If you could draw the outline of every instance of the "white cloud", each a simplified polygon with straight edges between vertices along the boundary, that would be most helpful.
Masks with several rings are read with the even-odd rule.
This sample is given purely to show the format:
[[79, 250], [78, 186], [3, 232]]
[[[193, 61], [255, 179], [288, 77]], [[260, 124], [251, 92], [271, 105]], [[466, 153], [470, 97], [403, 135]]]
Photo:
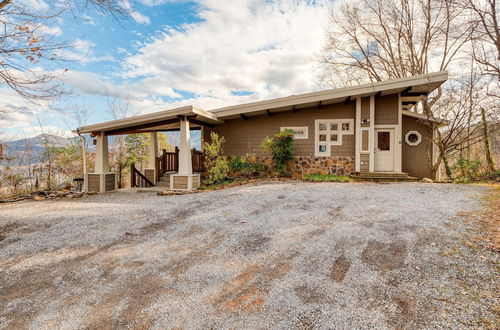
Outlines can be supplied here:
[[129, 0], [122, 0], [121, 2], [121, 6], [128, 11], [130, 16], [134, 19], [134, 21], [140, 24], [150, 24], [150, 19], [146, 16], [133, 9], [132, 5], [130, 4]]
[[[325, 32], [329, 19], [329, 6], [332, 1], [307, 1], [285, 0], [269, 1], [243, 0], [235, 2], [212, 0], [199, 0], [201, 7], [198, 15], [203, 21], [183, 26], [181, 29], [168, 28], [140, 46], [136, 54], [125, 58], [125, 69], [122, 75], [127, 78], [135, 78], [148, 77], [141, 82], [149, 86], [153, 80], [160, 87], [187, 91], [196, 95], [197, 99], [192, 101], [206, 109], [208, 104], [198, 104], [210, 100], [209, 104], [216, 106], [239, 101], [266, 98], [308, 91], [315, 88], [312, 68], [315, 63], [315, 56], [324, 45]], [[241, 97], [231, 95], [231, 91], [253, 91], [253, 96]]]

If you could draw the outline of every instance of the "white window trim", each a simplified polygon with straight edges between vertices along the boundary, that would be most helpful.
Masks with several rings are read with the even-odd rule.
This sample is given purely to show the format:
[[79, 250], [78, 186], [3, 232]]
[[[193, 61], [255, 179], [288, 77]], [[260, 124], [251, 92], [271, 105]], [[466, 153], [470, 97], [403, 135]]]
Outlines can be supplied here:
[[[315, 122], [315, 153], [314, 153], [316, 157], [327, 157], [331, 156], [331, 147], [334, 146], [342, 145], [342, 139], [343, 135], [354, 135], [354, 119], [316, 119]], [[326, 131], [324, 131], [327, 136], [327, 141], [319, 141], [319, 137], [320, 133], [319, 127], [320, 123], [326, 123], [327, 127]], [[349, 123], [349, 131], [342, 131], [342, 123]], [[327, 152], [323, 153], [319, 152], [319, 146], [324, 145], [327, 147]], [[336, 141], [329, 141], [331, 134], [337, 134], [338, 140]], [[337, 130], [330, 130], [331, 124], [337, 124]]]
[[285, 129], [289, 129], [294, 131], [297, 130], [303, 130], [305, 134], [301, 135], [295, 135], [294, 133], [294, 139], [298, 140], [301, 139], [308, 139], [308, 128], [310, 127], [304, 126], [299, 127], [297, 126], [293, 127], [289, 126], [285, 127], [281, 127], [280, 130], [280, 131], [284, 131]]
[[[422, 141], [422, 137], [421, 133], [415, 130], [410, 130], [412, 131], [408, 131], [405, 136], [405, 141], [407, 145], [412, 146], [418, 146]], [[409, 141], [409, 137], [412, 133], [413, 134], [417, 135], [418, 138], [417, 141], [413, 142]]]

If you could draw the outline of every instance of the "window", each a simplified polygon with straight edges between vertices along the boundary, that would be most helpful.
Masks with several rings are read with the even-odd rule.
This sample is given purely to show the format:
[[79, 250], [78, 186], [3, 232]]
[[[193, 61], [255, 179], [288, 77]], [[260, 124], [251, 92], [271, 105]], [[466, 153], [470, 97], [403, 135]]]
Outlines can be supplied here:
[[417, 131], [410, 131], [406, 133], [405, 138], [405, 142], [410, 146], [417, 146], [421, 143], [422, 139], [422, 138], [421, 134]]
[[308, 139], [308, 127], [306, 126], [304, 127], [281, 127], [280, 130], [283, 131], [286, 129], [292, 130], [294, 133], [294, 139]]
[[315, 121], [315, 156], [330, 156], [331, 152], [332, 146], [342, 145], [342, 135], [353, 135], [353, 119], [319, 119]]
[[376, 134], [378, 134], [377, 139], [377, 149], [381, 151], [389, 151], [390, 149], [390, 132], [388, 131], [380, 131]]

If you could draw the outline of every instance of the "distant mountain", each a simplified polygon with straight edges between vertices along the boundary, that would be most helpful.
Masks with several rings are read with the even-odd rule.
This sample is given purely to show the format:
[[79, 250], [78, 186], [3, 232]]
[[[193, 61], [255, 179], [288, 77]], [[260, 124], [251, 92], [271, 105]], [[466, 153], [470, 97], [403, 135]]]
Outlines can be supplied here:
[[[14, 157], [18, 159], [26, 159], [26, 163], [30, 157], [31, 159], [31, 163], [38, 163], [42, 157], [43, 153], [45, 149], [44, 144], [47, 143], [53, 147], [62, 147], [67, 146], [78, 138], [68, 138], [47, 134], [42, 134], [34, 137], [10, 141], [4, 143], [4, 155], [7, 157]], [[19, 165], [19, 162], [15, 163]]]

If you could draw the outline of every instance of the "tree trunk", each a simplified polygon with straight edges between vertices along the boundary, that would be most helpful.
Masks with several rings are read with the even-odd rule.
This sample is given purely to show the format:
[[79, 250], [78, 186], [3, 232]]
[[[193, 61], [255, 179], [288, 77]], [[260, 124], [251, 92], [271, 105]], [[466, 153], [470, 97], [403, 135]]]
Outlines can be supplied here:
[[481, 112], [482, 124], [484, 140], [485, 154], [487, 163], [488, 173], [490, 174], [495, 172], [495, 164], [493, 158], [492, 159], [491, 143], [490, 139], [489, 134], [488, 124], [486, 118], [486, 114], [484, 108], [481, 108]]

